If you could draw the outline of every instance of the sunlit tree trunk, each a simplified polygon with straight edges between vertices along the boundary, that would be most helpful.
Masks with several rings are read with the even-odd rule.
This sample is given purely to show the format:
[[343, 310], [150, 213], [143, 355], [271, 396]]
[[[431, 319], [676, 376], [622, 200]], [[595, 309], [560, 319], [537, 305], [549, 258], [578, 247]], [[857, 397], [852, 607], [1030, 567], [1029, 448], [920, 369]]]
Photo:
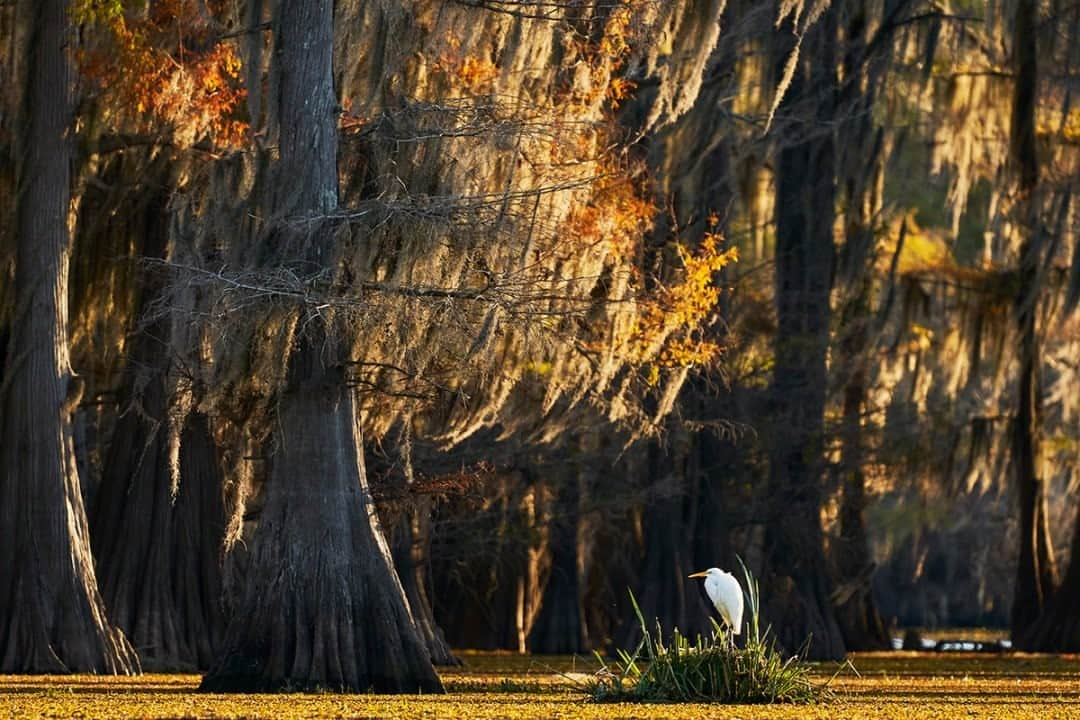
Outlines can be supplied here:
[[70, 53], [71, 36], [66, 16], [67, 0], [42, 0], [17, 7], [33, 25], [30, 32], [22, 166], [19, 181], [15, 286], [16, 308], [0, 395], [3, 412], [0, 425], [0, 587], [0, 672], [83, 672], [130, 673], [138, 664], [123, 634], [109, 623], [98, 589], [72, 439], [72, 413], [81, 396], [81, 383], [70, 371], [67, 332], [67, 284], [70, 237], [68, 226], [72, 120]]
[[804, 118], [788, 131], [795, 136], [782, 144], [777, 164], [775, 292], [778, 324], [772, 385], [772, 412], [769, 481], [770, 501], [764, 551], [762, 624], [772, 625], [775, 638], [789, 650], [797, 650], [812, 636], [809, 654], [816, 658], [842, 658], [845, 648], [832, 605], [820, 516], [823, 498], [823, 445], [832, 278], [835, 165], [832, 123], [835, 86], [835, 13], [831, 9], [810, 32], [803, 50], [803, 60], [788, 91], [783, 111], [812, 96], [818, 115]]
[[1037, 326], [1040, 291], [1038, 276], [1042, 253], [1042, 234], [1039, 224], [1036, 192], [1040, 181], [1035, 130], [1038, 77], [1036, 40], [1037, 4], [1034, 0], [1020, 0], [1017, 5], [1014, 27], [1014, 60], [1016, 72], [1011, 123], [1011, 160], [1018, 177], [1018, 212], [1023, 239], [1020, 247], [1018, 287], [1014, 305], [1019, 341], [1018, 405], [1012, 428], [1012, 463], [1019, 506], [1019, 553], [1012, 616], [1013, 636], [1023, 644], [1025, 630], [1035, 621], [1053, 592], [1056, 581], [1056, 567], [1048, 524], [1046, 487], [1041, 458], [1042, 409], [1041, 344]]
[[[367, 482], [355, 390], [346, 384], [342, 343], [335, 342], [332, 316], [321, 315], [297, 321], [295, 346], [288, 355], [287, 381], [276, 405], [274, 449], [263, 510], [253, 540], [247, 583], [228, 629], [221, 657], [202, 681], [203, 690], [316, 690], [407, 692], [440, 692], [442, 688], [426, 646], [417, 631], [379, 523]], [[271, 99], [279, 124], [279, 158], [275, 174], [273, 207], [278, 218], [324, 216], [336, 209], [338, 193], [337, 160], [337, 105], [332, 82], [333, 0], [283, 0], [277, 7], [274, 56], [277, 96]], [[298, 256], [286, 260], [303, 266], [324, 265], [334, 257], [333, 236], [317, 223], [287, 224], [277, 231], [285, 247], [297, 247]]]

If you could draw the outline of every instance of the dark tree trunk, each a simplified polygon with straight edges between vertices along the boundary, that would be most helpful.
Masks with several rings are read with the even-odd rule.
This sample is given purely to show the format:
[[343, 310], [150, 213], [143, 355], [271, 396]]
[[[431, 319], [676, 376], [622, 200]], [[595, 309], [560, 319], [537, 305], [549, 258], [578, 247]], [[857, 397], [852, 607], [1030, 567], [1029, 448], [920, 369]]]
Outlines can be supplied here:
[[551, 572], [544, 590], [539, 612], [529, 634], [527, 645], [530, 652], [548, 654], [573, 654], [591, 650], [584, 602], [586, 558], [582, 556], [583, 546], [581, 534], [583, 530], [580, 503], [580, 477], [576, 468], [571, 467], [560, 476], [550, 531]]
[[1020, 639], [1023, 647], [1028, 650], [1042, 652], [1075, 653], [1080, 652], [1080, 508], [1078, 508], [1071, 544], [1071, 553], [1069, 566], [1061, 585], [1046, 606], [1041, 616], [1028, 628]]
[[308, 340], [293, 354], [290, 387], [281, 397], [278, 413], [280, 431], [266, 490], [267, 498], [253, 542], [246, 586], [227, 633], [222, 656], [202, 682], [203, 691], [333, 690], [337, 691], [440, 692], [441, 685], [414, 624], [393, 566], [368, 488], [353, 390], [347, 387], [340, 372], [321, 366], [319, 344]]
[[32, 20], [26, 114], [27, 126], [21, 144], [25, 152], [20, 177], [15, 285], [16, 308], [5, 375], [0, 383], [0, 404], [3, 408], [0, 455], [0, 657], [0, 672], [87, 672], [128, 673], [137, 668], [137, 660], [122, 633], [109, 624], [98, 589], [72, 439], [72, 412], [81, 397], [81, 381], [70, 372], [67, 332], [67, 281], [70, 238], [68, 228], [72, 117], [66, 0], [42, 0], [19, 7]]
[[[194, 411], [187, 417], [180, 437], [179, 458], [180, 481], [174, 498], [164, 369], [151, 358], [143, 367], [152, 374], [116, 426], [93, 514], [92, 537], [100, 571], [102, 593], [112, 618], [129, 637], [145, 669], [157, 672], [193, 671], [210, 665], [225, 628], [221, 606], [221, 550], [225, 525], [221, 468], [206, 416]], [[157, 342], [146, 335], [135, 342], [144, 348]], [[139, 364], [142, 353], [137, 352], [135, 364]]]
[[[120, 397], [122, 412], [113, 433], [91, 516], [91, 537], [103, 595], [112, 619], [125, 633], [137, 651], [144, 669], [157, 672], [192, 671], [209, 667], [223, 634], [221, 554], [225, 525], [223, 474], [206, 416], [193, 410], [182, 421], [178, 449], [172, 447], [170, 423], [180, 422], [169, 400], [168, 321], [158, 321], [137, 332]], [[148, 202], [145, 225], [136, 229], [142, 237], [144, 256], [166, 258], [163, 198]], [[160, 299], [163, 279], [150, 273], [143, 277], [143, 308]], [[175, 478], [173, 463], [178, 462], [179, 476]]]
[[1020, 251], [1018, 292], [1014, 303], [1019, 340], [1018, 406], [1012, 429], [1012, 463], [1019, 506], [1019, 553], [1012, 616], [1012, 634], [1023, 644], [1026, 630], [1038, 617], [1054, 590], [1057, 572], [1048, 524], [1046, 486], [1042, 473], [1041, 443], [1042, 421], [1041, 345], [1037, 325], [1040, 289], [1038, 277], [1043, 245], [1039, 226], [1036, 192], [1040, 181], [1035, 131], [1035, 115], [1038, 86], [1036, 35], [1037, 3], [1033, 0], [1020, 0], [1017, 5], [1014, 27], [1014, 60], [1016, 67], [1011, 125], [1011, 160], [1019, 179], [1017, 210], [1021, 220], [1023, 239]]
[[833, 609], [821, 527], [823, 446], [832, 275], [835, 174], [834, 146], [831, 125], [835, 87], [835, 10], [829, 9], [805, 40], [814, 47], [802, 49], [804, 60], [792, 83], [785, 104], [795, 104], [813, 97], [818, 109], [817, 122], [792, 130], [799, 135], [780, 150], [777, 168], [776, 225], [776, 296], [778, 327], [775, 343], [775, 363], [771, 389], [773, 410], [769, 476], [770, 504], [764, 551], [762, 624], [772, 626], [775, 638], [790, 651], [798, 649], [812, 636], [809, 654], [815, 658], [841, 658], [845, 648]]
[[830, 553], [838, 585], [833, 595], [837, 618], [847, 650], [877, 650], [890, 648], [890, 639], [875, 603], [871, 582], [874, 571], [864, 517], [867, 502], [864, 472], [863, 431], [863, 412], [866, 407], [872, 312], [871, 306], [874, 253], [874, 220], [881, 206], [876, 175], [881, 172], [880, 133], [875, 133], [873, 109], [882, 63], [877, 58], [866, 62], [867, 2], [848, 5], [845, 32], [845, 76], [848, 80], [849, 101], [843, 106], [849, 119], [845, 124], [845, 141], [841, 150], [846, 203], [843, 250], [839, 259], [838, 282], [844, 291], [840, 341], [835, 362], [843, 389], [843, 419], [841, 433], [841, 490], [839, 516], [839, 537], [833, 542]]
[[429, 595], [430, 505], [425, 501], [417, 501], [416, 505], [406, 508], [393, 531], [393, 562], [401, 582], [420, 636], [427, 648], [434, 664], [446, 666], [461, 664], [460, 660], [454, 656], [441, 628], [436, 624]]
[[842, 492], [839, 517], [840, 534], [833, 552], [838, 581], [838, 586], [834, 594], [836, 614], [846, 649], [851, 650], [881, 650], [890, 648], [890, 639], [874, 600], [871, 582], [875, 568], [870, 555], [870, 549], [864, 519], [866, 504], [865, 478], [862, 471], [863, 457], [861, 445], [861, 417], [866, 395], [866, 368], [860, 367], [853, 375], [844, 390], [844, 419], [842, 465]]
[[[278, 428], [264, 505], [254, 538], [245, 588], [227, 631], [222, 656], [205, 677], [201, 687], [207, 691], [298, 690], [330, 689], [343, 691], [442, 692], [442, 687], [411, 615], [402, 585], [397, 578], [368, 487], [354, 390], [347, 386], [331, 314], [296, 319], [296, 348], [289, 353], [286, 386], [278, 400], [274, 425]], [[291, 255], [284, 260], [305, 270], [335, 262], [334, 235], [323, 227], [307, 233], [294, 228], [289, 219], [325, 215], [337, 209], [337, 111], [332, 79], [333, 0], [282, 0], [277, 8], [273, 69], [277, 78], [276, 114], [281, 127], [272, 206], [282, 227], [276, 230]]]
[[[642, 514], [644, 552], [635, 588], [635, 595], [646, 620], [651, 623], [656, 618], [667, 631], [677, 627], [683, 633], [707, 632], [710, 626], [708, 619], [713, 612], [711, 604], [704, 600], [700, 581], [687, 578], [690, 573], [706, 568], [694, 566], [697, 507], [697, 496], [687, 492], [686, 484], [691, 481], [688, 471], [685, 443], [676, 439], [667, 450], [652, 442], [647, 449], [648, 477], [654, 490], [663, 495], [652, 500]], [[641, 637], [639, 622], [627, 604], [619, 645], [631, 648]], [[719, 562], [718, 556], [703, 560], [711, 565]], [[697, 489], [695, 479], [690, 489]]]
[[[527, 651], [526, 641], [535, 620], [548, 574], [548, 543], [550, 534], [544, 487], [533, 480], [528, 472], [518, 471], [501, 476], [499, 487], [490, 490], [495, 497], [479, 514], [479, 520], [452, 524], [435, 539], [440, 547], [432, 551], [442, 560], [434, 578], [437, 598], [436, 617], [441, 618], [450, 646]], [[474, 506], [466, 504], [445, 514], [460, 517], [478, 512]]]

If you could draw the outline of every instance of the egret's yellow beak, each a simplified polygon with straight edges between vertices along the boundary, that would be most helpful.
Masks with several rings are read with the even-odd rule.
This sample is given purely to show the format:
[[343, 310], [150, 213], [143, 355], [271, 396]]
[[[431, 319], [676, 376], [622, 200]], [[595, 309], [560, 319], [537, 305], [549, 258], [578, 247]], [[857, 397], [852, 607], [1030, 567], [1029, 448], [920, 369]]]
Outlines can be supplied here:
[[692, 574], [688, 576], [688, 578], [707, 577], [708, 573], [707, 571], [700, 571], [702, 572], [697, 572]]

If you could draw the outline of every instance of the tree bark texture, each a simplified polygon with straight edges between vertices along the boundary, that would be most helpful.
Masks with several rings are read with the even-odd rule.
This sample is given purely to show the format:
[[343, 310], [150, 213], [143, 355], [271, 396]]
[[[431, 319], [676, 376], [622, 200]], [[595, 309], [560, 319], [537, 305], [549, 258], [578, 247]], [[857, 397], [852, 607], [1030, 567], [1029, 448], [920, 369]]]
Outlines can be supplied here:
[[368, 488], [353, 389], [346, 387], [341, 373], [322, 368], [317, 348], [309, 344], [297, 350], [293, 361], [294, 385], [281, 397], [278, 415], [280, 428], [267, 489], [267, 499], [253, 541], [246, 587], [226, 635], [223, 655], [203, 680], [203, 691], [333, 690], [337, 691], [438, 692], [442, 687], [433, 669], [428, 651], [416, 630], [391, 560]]
[[61, 672], [131, 673], [139, 664], [122, 633], [109, 624], [98, 589], [72, 439], [72, 412], [81, 397], [81, 383], [70, 370], [67, 330], [67, 283], [70, 236], [68, 229], [72, 106], [70, 96], [71, 78], [66, 0], [43, 0], [18, 6], [32, 24], [26, 111], [17, 223], [16, 310], [0, 396], [3, 409], [0, 454], [0, 626], [0, 672], [56, 673]]
[[846, 648], [833, 610], [821, 526], [824, 413], [828, 378], [826, 360], [829, 337], [835, 191], [835, 158], [831, 125], [835, 87], [835, 11], [830, 8], [809, 33], [806, 42], [816, 42], [813, 62], [803, 60], [784, 103], [796, 103], [808, 94], [817, 100], [817, 123], [807, 119], [810, 128], [792, 128], [796, 136], [780, 149], [777, 167], [776, 234], [776, 299], [778, 326], [775, 343], [775, 363], [771, 388], [773, 409], [769, 475], [770, 507], [765, 539], [763, 589], [762, 624], [772, 626], [776, 639], [791, 652], [800, 648], [812, 637], [808, 655], [815, 658], [841, 658]]
[[[182, 418], [172, 417], [181, 410], [170, 406], [169, 321], [159, 320], [137, 330], [120, 394], [121, 414], [113, 431], [91, 515], [91, 538], [99, 572], [101, 590], [112, 619], [124, 631], [138, 653], [143, 669], [158, 672], [193, 671], [209, 667], [223, 634], [221, 557], [226, 521], [223, 494], [224, 474], [207, 416], [193, 409]], [[143, 256], [167, 259], [164, 197], [149, 200], [136, 230], [141, 236]], [[161, 300], [163, 278], [149, 272], [141, 278], [142, 309]], [[181, 422], [176, 449], [171, 424]]]
[[[297, 318], [284, 391], [279, 395], [275, 421], [277, 431], [264, 507], [254, 536], [246, 586], [226, 634], [222, 656], [202, 681], [202, 690], [318, 690], [404, 692], [441, 692], [442, 687], [410, 612], [403, 587], [397, 578], [368, 487], [354, 390], [347, 386], [332, 314]], [[280, 227], [272, 231], [287, 256], [282, 261], [302, 270], [325, 269], [335, 262], [334, 236], [316, 223], [296, 223], [299, 218], [324, 216], [336, 209], [338, 194], [337, 157], [337, 102], [333, 90], [332, 57], [334, 39], [333, 0], [282, 0], [277, 11], [273, 70], [276, 78], [275, 115], [279, 123], [279, 160], [275, 169], [272, 205]]]
[[[196, 411], [188, 415], [180, 438], [179, 457], [180, 483], [173, 495], [165, 382], [160, 364], [148, 366], [155, 376], [148, 379], [135, 402], [117, 424], [92, 518], [92, 537], [100, 571], [101, 589], [112, 618], [123, 629], [138, 653], [144, 669], [156, 672], [189, 672], [209, 666], [222, 639], [225, 624], [221, 603], [221, 552], [226, 520], [222, 495], [223, 475], [207, 418]], [[142, 337], [136, 342], [144, 346], [158, 341]]]

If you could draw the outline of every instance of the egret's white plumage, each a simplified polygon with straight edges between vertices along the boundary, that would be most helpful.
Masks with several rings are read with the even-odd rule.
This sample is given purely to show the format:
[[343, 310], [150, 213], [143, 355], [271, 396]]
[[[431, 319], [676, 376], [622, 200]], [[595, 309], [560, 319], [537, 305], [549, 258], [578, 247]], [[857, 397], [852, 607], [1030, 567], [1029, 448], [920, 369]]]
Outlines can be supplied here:
[[744, 603], [742, 588], [736, 578], [731, 574], [714, 567], [706, 571], [690, 574], [690, 578], [705, 577], [704, 586], [707, 594], [726, 625], [730, 628], [734, 635], [740, 634], [742, 622]]

